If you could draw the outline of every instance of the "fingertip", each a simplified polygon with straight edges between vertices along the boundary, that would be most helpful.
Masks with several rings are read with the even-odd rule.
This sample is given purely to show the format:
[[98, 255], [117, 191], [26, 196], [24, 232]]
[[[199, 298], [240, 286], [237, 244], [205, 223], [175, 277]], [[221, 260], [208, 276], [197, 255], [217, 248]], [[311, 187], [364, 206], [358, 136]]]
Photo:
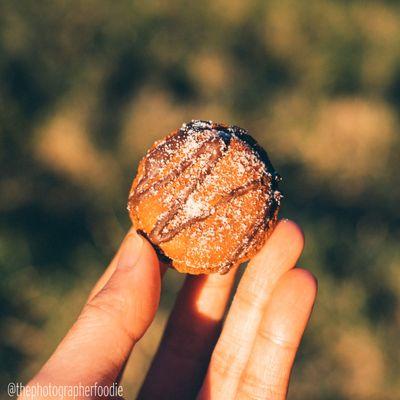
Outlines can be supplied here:
[[310, 271], [304, 268], [297, 267], [287, 272], [283, 278], [284, 279], [289, 279], [297, 282], [302, 285], [312, 288], [316, 291], [318, 286], [318, 281], [314, 274]]
[[[87, 302], [91, 301], [104, 287], [110, 279], [114, 273], [120, 260], [121, 252], [128, 238], [132, 236], [140, 236], [143, 240], [141, 245], [145, 244], [145, 246], [151, 246], [151, 248], [146, 250], [146, 256], [149, 261], [149, 264], [153, 265], [158, 262], [158, 258], [155, 251], [145, 238], [137, 232], [135, 228], [131, 226], [123, 240], [118, 250], [109, 265], [103, 273], [92, 289], [88, 297]], [[160, 265], [161, 276], [165, 272]], [[128, 258], [132, 261], [131, 257]]]
[[301, 268], [294, 268], [286, 273], [282, 278], [282, 283], [287, 289], [292, 291], [295, 296], [296, 292], [300, 296], [303, 303], [304, 304], [314, 303], [317, 294], [318, 288], [318, 281], [316, 277], [309, 270]]
[[289, 269], [294, 267], [303, 250], [305, 241], [303, 232], [299, 225], [292, 221], [287, 219], [283, 219], [278, 222], [273, 232], [260, 250], [252, 260], [250, 265], [259, 265], [267, 263], [279, 265], [283, 263], [286, 269]]
[[170, 267], [168, 262], [161, 261], [158, 254], [156, 250], [149, 240], [143, 235], [135, 230], [136, 234], [140, 236], [143, 240], [144, 244], [143, 254], [144, 260], [147, 260], [146, 264], [153, 267], [151, 272], [155, 272], [158, 277], [162, 278]]
[[310, 271], [306, 269], [298, 267], [294, 269], [293, 268], [293, 273], [295, 273], [298, 279], [306, 286], [311, 290], [311, 288], [313, 292], [317, 293], [318, 289], [318, 280], [314, 274]]
[[159, 293], [161, 289], [161, 274], [160, 263], [157, 254], [155, 250], [151, 244], [147, 239], [140, 235], [143, 240], [143, 244], [141, 249], [141, 253], [136, 265], [133, 268], [135, 277], [134, 279], [136, 282], [135, 286], [140, 287], [143, 285], [147, 286], [147, 292], [151, 293]]
[[291, 220], [284, 218], [279, 221], [274, 231], [274, 232], [282, 232], [290, 238], [293, 242], [297, 244], [299, 248], [303, 249], [305, 244], [305, 235], [303, 229], [295, 222]]
[[149, 241], [145, 237], [131, 228], [120, 247], [116, 268], [109, 280], [117, 280], [117, 276], [127, 276], [122, 279], [118, 279], [121, 285], [125, 285], [129, 281], [133, 282], [139, 280], [146, 282], [158, 281], [160, 277], [160, 264], [155, 250]]
[[143, 257], [147, 260], [149, 264], [154, 265], [158, 265], [156, 266], [160, 267], [160, 263], [156, 252], [153, 246], [149, 241], [147, 241], [149, 240], [139, 233], [137, 233], [143, 240]]
[[293, 268], [284, 274], [279, 281], [274, 291], [273, 297], [275, 300], [279, 298], [279, 304], [273, 306], [286, 308], [286, 306], [293, 307], [295, 312], [300, 309], [305, 310], [311, 310], [314, 304], [316, 298], [318, 287], [318, 283], [316, 277], [308, 270], [300, 268]]

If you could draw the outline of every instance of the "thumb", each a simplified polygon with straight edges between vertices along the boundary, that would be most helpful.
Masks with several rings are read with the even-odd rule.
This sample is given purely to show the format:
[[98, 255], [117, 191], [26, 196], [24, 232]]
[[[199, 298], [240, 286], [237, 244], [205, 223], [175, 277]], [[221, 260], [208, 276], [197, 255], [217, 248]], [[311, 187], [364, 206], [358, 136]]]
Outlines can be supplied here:
[[134, 232], [128, 235], [122, 244], [117, 262], [116, 269], [102, 290], [86, 304], [77, 320], [49, 360], [36, 377], [35, 381], [41, 381], [54, 382], [91, 384], [97, 382], [101, 384], [110, 384], [114, 382], [127, 359], [134, 345], [143, 335], [152, 321], [158, 306], [160, 294], [160, 273], [157, 255], [151, 245], [141, 236]]

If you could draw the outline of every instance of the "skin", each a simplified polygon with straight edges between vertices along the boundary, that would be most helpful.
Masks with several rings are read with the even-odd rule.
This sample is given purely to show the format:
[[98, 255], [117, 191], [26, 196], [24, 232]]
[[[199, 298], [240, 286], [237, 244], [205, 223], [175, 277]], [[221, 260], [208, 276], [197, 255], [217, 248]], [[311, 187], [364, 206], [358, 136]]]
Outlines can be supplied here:
[[[278, 400], [286, 398], [290, 375], [296, 353], [311, 313], [317, 290], [316, 280], [309, 271], [295, 267], [304, 245], [303, 235], [299, 227], [291, 221], [283, 220], [278, 225], [260, 252], [251, 260], [242, 277], [223, 326], [222, 322], [234, 281], [234, 271], [226, 275], [188, 276], [179, 294], [157, 353], [139, 394], [139, 399], [271, 399]], [[79, 317], [50, 358], [29, 384], [51, 385], [110, 385], [120, 379], [127, 360], [134, 346], [146, 332], [155, 315], [158, 306], [164, 267], [159, 268], [157, 257], [151, 245], [132, 229], [127, 235], [113, 260], [93, 289]], [[18, 398], [29, 399], [24, 393]]]

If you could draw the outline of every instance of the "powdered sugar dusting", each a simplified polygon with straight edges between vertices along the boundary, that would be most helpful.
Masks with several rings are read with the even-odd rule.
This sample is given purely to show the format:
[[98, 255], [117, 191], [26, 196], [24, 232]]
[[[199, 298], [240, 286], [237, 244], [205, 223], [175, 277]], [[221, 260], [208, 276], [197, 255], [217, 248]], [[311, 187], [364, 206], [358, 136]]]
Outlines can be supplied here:
[[[151, 196], [161, 196], [164, 211], [158, 216], [158, 223], [162, 223], [159, 233], [160, 247], [168, 254], [169, 242], [185, 237], [189, 239], [186, 254], [182, 259], [173, 261], [184, 263], [189, 269], [210, 268], [224, 272], [263, 242], [264, 234], [279, 207], [281, 195], [277, 188], [277, 176], [265, 154], [265, 158], [256, 144], [252, 143], [246, 131], [237, 127], [229, 127], [208, 121], [195, 121], [183, 125], [179, 131], [165, 140], [159, 142], [150, 150], [145, 158], [145, 173], [136, 188], [131, 191], [134, 197], [142, 190], [144, 198]], [[137, 202], [132, 212], [139, 207], [141, 202]]]
[[193, 195], [190, 195], [183, 207], [183, 211], [186, 217], [189, 219], [195, 218], [200, 216], [209, 209], [209, 205], [203, 202], [195, 200]]

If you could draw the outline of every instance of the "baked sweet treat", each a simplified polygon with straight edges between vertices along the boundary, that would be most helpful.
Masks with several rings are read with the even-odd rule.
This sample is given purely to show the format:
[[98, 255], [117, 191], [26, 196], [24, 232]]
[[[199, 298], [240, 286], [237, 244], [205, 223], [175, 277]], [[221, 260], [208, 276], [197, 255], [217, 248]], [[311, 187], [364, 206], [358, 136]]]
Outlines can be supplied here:
[[134, 227], [152, 242], [160, 255], [170, 261], [171, 265], [180, 272], [195, 274], [218, 272], [226, 273], [234, 266], [246, 261], [258, 251], [276, 223], [281, 197], [277, 187], [279, 177], [273, 168], [266, 153], [245, 130], [235, 126], [228, 126], [208, 121], [193, 120], [154, 144], [140, 162], [137, 175], [133, 182], [129, 195], [128, 208]]

